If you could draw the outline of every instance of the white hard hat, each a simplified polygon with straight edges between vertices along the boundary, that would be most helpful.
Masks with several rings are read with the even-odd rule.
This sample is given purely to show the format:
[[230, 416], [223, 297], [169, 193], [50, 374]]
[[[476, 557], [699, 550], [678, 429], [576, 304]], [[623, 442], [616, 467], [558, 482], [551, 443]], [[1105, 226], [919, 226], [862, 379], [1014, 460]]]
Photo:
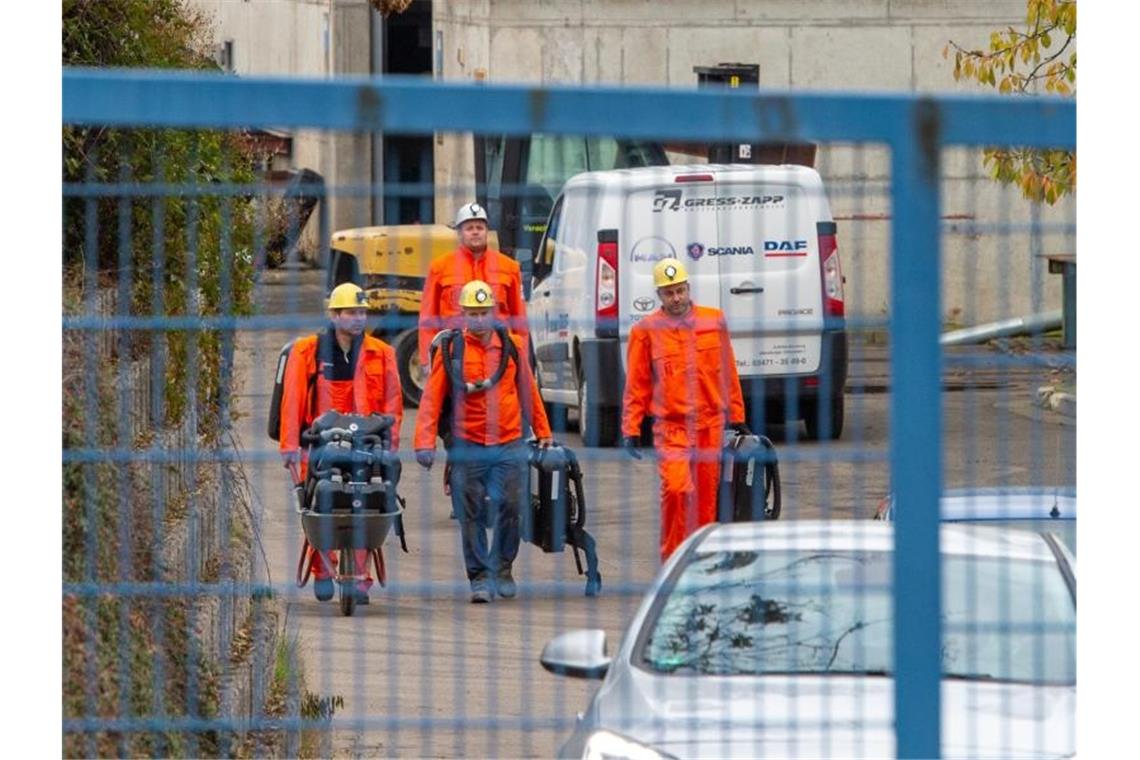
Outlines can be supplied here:
[[488, 217], [483, 207], [475, 201], [461, 206], [456, 215], [454, 226], [458, 230], [465, 222], [476, 219], [488, 222]]

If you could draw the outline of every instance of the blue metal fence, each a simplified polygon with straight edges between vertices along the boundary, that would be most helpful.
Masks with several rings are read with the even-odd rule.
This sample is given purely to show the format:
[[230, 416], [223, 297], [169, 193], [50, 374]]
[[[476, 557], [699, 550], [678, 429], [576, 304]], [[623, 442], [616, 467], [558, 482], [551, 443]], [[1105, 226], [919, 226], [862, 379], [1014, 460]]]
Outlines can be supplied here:
[[[783, 140], [877, 144], [890, 149], [890, 309], [885, 325], [890, 333], [890, 484], [895, 501], [910, 505], [896, 514], [893, 599], [894, 630], [895, 722], [899, 757], [934, 757], [940, 754], [942, 632], [939, 617], [929, 611], [941, 609], [942, 576], [939, 549], [939, 498], [943, 491], [944, 450], [941, 249], [943, 237], [942, 156], [945, 148], [997, 145], [1075, 149], [1075, 103], [1058, 99], [828, 93], [795, 94], [450, 84], [393, 78], [298, 81], [142, 71], [66, 70], [63, 77], [63, 123], [73, 126], [192, 129], [286, 128], [423, 134], [472, 131], [489, 134], [575, 134], [685, 141], [749, 142]], [[118, 309], [100, 313], [93, 301], [63, 319], [64, 332], [85, 336], [87, 356], [96, 357], [95, 340], [102, 334], [129, 336], [135, 331], [220, 331], [225, 367], [232, 367], [235, 331], [312, 328], [314, 320], [301, 317], [239, 316], [224, 309], [215, 315], [131, 315], [128, 242], [122, 238]], [[92, 430], [81, 444], [64, 449], [64, 463], [82, 465], [141, 462], [168, 466], [188, 458], [209, 462], [273, 460], [274, 452], [172, 447], [160, 438], [142, 446], [102, 445]], [[138, 712], [109, 718], [89, 712], [64, 718], [64, 733], [227, 730], [309, 725], [295, 709], [284, 719], [171, 718]], [[254, 595], [268, 584], [137, 582], [126, 576], [118, 583], [87, 582], [65, 583], [64, 598], [160, 599], [179, 596]], [[258, 187], [222, 181], [206, 187], [167, 183], [137, 184], [125, 175], [114, 182], [65, 184], [64, 196], [82, 199], [211, 195], [237, 197]], [[398, 714], [357, 715], [356, 727], [455, 729], [553, 725], [543, 714], [501, 721]], [[787, 461], [840, 458], [856, 463], [874, 458], [874, 452], [848, 449], [840, 453], [790, 452]], [[439, 592], [438, 585], [403, 585], [404, 593]], [[461, 673], [455, 682], [414, 688], [463, 689]], [[85, 404], [92, 411], [101, 405], [92, 385]], [[89, 295], [97, 291], [94, 263], [89, 261]], [[624, 573], [616, 587], [643, 588]], [[339, 188], [339, 192], [365, 194], [370, 188]], [[119, 410], [129, 417], [129, 399], [119, 399]], [[218, 398], [229, 405], [229, 390], [223, 387]], [[357, 695], [375, 686], [355, 684]], [[98, 562], [92, 543], [87, 563]], [[581, 706], [564, 703], [566, 715]], [[95, 489], [91, 469], [85, 487]]]

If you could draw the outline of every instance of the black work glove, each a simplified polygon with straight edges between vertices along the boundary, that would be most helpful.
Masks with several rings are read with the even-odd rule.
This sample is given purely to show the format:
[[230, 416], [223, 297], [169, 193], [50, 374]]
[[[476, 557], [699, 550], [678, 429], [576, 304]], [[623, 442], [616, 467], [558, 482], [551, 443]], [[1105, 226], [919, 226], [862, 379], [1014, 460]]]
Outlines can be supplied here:
[[728, 424], [728, 428], [741, 435], [749, 436], [753, 434], [751, 430], [745, 422], [736, 422]]
[[418, 464], [426, 469], [430, 470], [434, 462], [434, 451], [429, 449], [420, 449], [415, 451], [415, 458]]
[[634, 458], [639, 460], [642, 459], [642, 454], [637, 450], [638, 440], [637, 436], [624, 436], [621, 441], [621, 445], [625, 452]]

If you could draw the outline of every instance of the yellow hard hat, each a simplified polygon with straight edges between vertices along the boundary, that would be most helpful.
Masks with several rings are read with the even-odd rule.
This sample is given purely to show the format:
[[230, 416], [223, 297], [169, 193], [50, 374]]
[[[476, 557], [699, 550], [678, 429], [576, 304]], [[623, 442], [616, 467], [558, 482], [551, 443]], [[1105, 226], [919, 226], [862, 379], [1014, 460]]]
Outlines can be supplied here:
[[688, 281], [688, 274], [682, 263], [678, 260], [674, 258], [666, 258], [656, 263], [653, 270], [654, 284], [656, 288], [665, 287], [686, 282]]
[[367, 308], [367, 295], [360, 287], [353, 283], [345, 282], [333, 289], [329, 296], [327, 309], [336, 309]]
[[480, 280], [474, 280], [469, 282], [462, 288], [459, 298], [459, 306], [469, 308], [491, 308], [494, 304], [494, 298], [492, 290], [488, 284]]

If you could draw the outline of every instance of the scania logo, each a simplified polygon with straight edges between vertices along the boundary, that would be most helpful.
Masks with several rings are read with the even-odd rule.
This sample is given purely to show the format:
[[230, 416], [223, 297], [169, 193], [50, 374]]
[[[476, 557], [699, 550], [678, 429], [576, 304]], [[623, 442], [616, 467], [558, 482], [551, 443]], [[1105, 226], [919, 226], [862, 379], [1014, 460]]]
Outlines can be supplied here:
[[649, 312], [655, 307], [656, 303], [655, 299], [644, 297], [639, 297], [633, 301], [633, 305], [636, 310], [640, 312]]
[[704, 245], [698, 242], [688, 243], [687, 250], [688, 255], [694, 260], [697, 260], [701, 258], [705, 251]]
[[711, 247], [706, 251], [711, 256], [726, 256], [749, 255], [754, 255], [755, 251], [752, 246], [736, 246], [734, 247]]

